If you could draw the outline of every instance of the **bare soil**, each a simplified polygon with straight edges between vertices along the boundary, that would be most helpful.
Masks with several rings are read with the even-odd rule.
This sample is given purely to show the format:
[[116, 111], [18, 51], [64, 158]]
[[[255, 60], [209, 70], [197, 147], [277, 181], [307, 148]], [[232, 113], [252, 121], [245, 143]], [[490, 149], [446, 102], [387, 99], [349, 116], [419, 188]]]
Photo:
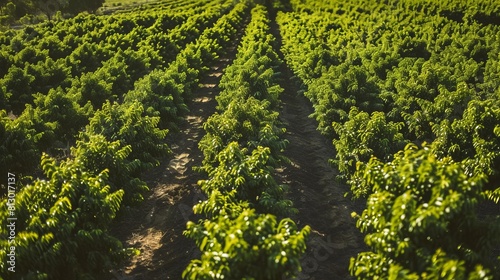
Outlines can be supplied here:
[[322, 135], [317, 129], [318, 123], [313, 119], [309, 117], [314, 111], [311, 102], [302, 94], [298, 93], [300, 88], [292, 72], [286, 64], [283, 55], [280, 51], [281, 43], [281, 37], [277, 23], [274, 19], [271, 23], [271, 32], [277, 39], [277, 46], [278, 54], [283, 62], [281, 66], [283, 94], [281, 95], [282, 107], [280, 118], [287, 129], [285, 138], [290, 142], [284, 154], [290, 159], [291, 164], [283, 168], [279, 175], [282, 181], [290, 187], [290, 196], [299, 213], [293, 218], [301, 228], [308, 224], [311, 228], [311, 234], [307, 243], [307, 252], [301, 261], [302, 271], [297, 279], [347, 279], [351, 278], [348, 271], [350, 259], [366, 248], [363, 240], [363, 236], [356, 227], [356, 222], [351, 216], [352, 212], [361, 213], [364, 208], [364, 201], [354, 201], [344, 195], [350, 190], [348, 186], [337, 179], [338, 173], [337, 168], [329, 164], [329, 159], [335, 158], [335, 152], [332, 142]]
[[291, 164], [283, 168], [279, 175], [282, 181], [290, 187], [290, 196], [299, 212], [296, 216], [292, 217], [300, 227], [308, 225], [312, 228], [308, 243], [308, 249], [302, 261], [303, 270], [297, 279], [345, 279], [349, 278], [348, 270], [350, 257], [354, 256], [364, 248], [363, 236], [355, 226], [355, 221], [351, 216], [352, 212], [362, 213], [363, 205], [361, 201], [354, 201], [343, 196], [350, 188], [337, 180], [338, 171], [328, 164], [328, 160], [335, 157], [333, 145], [316, 129], [317, 125], [316, 121], [308, 117], [313, 112], [310, 102], [304, 97], [296, 93], [298, 88], [289, 81], [291, 75], [285, 66], [282, 71], [286, 80], [283, 84], [285, 91], [282, 96], [283, 108], [279, 114], [287, 129], [285, 138], [290, 142], [284, 154], [291, 160]]

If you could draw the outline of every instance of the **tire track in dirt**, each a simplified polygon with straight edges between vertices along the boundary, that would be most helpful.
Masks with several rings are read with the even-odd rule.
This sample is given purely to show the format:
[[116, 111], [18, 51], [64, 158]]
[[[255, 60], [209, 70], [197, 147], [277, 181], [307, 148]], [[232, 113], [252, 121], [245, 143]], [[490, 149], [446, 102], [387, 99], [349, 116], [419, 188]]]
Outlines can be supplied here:
[[[311, 234], [308, 241], [308, 249], [302, 260], [302, 271], [297, 279], [346, 279], [350, 277], [348, 271], [350, 257], [354, 256], [365, 248], [362, 235], [355, 225], [355, 221], [351, 216], [352, 212], [360, 213], [364, 208], [364, 202], [347, 199], [344, 195], [350, 188], [336, 179], [338, 171], [327, 162], [336, 155], [332, 143], [317, 130], [317, 121], [308, 117], [313, 111], [312, 103], [299, 93], [299, 87], [293, 82], [291, 69], [283, 62], [280, 70], [282, 77], [281, 86], [285, 89], [281, 96], [282, 106], [280, 113], [280, 118], [287, 130], [285, 137], [289, 142], [284, 154], [290, 159], [291, 164], [282, 168], [279, 173], [282, 182], [290, 187], [290, 197], [300, 213], [292, 217], [300, 227], [307, 225], [311, 226]], [[276, 38], [279, 46], [281, 41], [278, 26], [273, 19], [271, 25], [271, 31]], [[283, 61], [283, 55], [278, 47], [277, 51]]]
[[171, 156], [162, 160], [160, 165], [142, 175], [150, 189], [139, 207], [126, 209], [123, 215], [112, 228], [113, 234], [122, 241], [125, 247], [131, 247], [140, 250], [140, 255], [134, 257], [128, 261], [119, 269], [113, 272], [117, 280], [162, 279], [180, 279], [183, 271], [191, 259], [199, 257], [199, 252], [193, 240], [189, 239], [182, 235], [188, 220], [192, 220], [194, 216], [192, 212], [193, 205], [204, 198], [196, 183], [203, 178], [203, 174], [193, 171], [193, 167], [202, 165], [203, 154], [198, 148], [198, 143], [204, 135], [203, 124], [209, 116], [214, 113], [216, 104], [215, 97], [220, 90], [218, 85], [224, 69], [231, 63], [236, 54], [236, 49], [243, 34], [243, 28], [237, 32], [237, 38], [228, 49], [227, 54], [219, 58], [200, 81], [199, 89], [194, 91], [192, 100], [187, 103], [191, 111], [179, 127], [179, 132], [170, 134], [166, 140], [170, 145], [172, 152]]

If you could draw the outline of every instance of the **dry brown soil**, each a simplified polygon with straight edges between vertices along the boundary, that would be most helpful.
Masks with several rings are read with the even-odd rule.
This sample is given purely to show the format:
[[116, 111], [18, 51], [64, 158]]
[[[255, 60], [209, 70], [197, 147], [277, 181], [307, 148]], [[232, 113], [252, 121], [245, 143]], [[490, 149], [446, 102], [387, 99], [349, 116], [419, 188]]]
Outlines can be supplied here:
[[[333, 146], [316, 128], [316, 121], [307, 117], [313, 112], [310, 102], [304, 97], [297, 94], [297, 88], [289, 81], [284, 84], [285, 92], [282, 97], [283, 107], [280, 113], [281, 118], [287, 129], [285, 137], [290, 142], [284, 154], [291, 160], [291, 164], [283, 168], [279, 175], [284, 183], [290, 187], [290, 195], [299, 213], [293, 218], [300, 227], [308, 225], [312, 228], [308, 243], [308, 250], [302, 261], [303, 270], [298, 279], [347, 279], [348, 275], [349, 258], [356, 255], [364, 246], [362, 235], [355, 226], [355, 221], [351, 216], [351, 212], [361, 213], [363, 207], [362, 202], [356, 202], [343, 196], [350, 189], [346, 185], [339, 182], [336, 178], [338, 174], [335, 168], [328, 164], [328, 160], [335, 157]], [[287, 73], [289, 69], [283, 68], [282, 73]], [[284, 77], [290, 77], [289, 73]]]
[[203, 155], [197, 145], [204, 133], [202, 125], [207, 118], [214, 113], [216, 104], [214, 97], [219, 91], [217, 84], [222, 74], [222, 70], [231, 62], [235, 52], [234, 47], [228, 55], [219, 59], [215, 65], [211, 67], [209, 73], [200, 82], [200, 87], [194, 94], [193, 100], [189, 105], [190, 111], [184, 123], [180, 125], [180, 132], [170, 135], [166, 142], [171, 143], [172, 156], [163, 160], [161, 164], [143, 176], [151, 190], [147, 194], [143, 203], [137, 208], [127, 210], [125, 215], [113, 227], [113, 233], [128, 247], [132, 247], [140, 250], [140, 254], [129, 261], [121, 268], [113, 273], [116, 279], [181, 279], [182, 272], [191, 259], [195, 258], [199, 253], [193, 241], [182, 235], [186, 222], [195, 218], [192, 212], [193, 205], [204, 198], [197, 185], [197, 181], [203, 179], [203, 175], [192, 170], [196, 166], [201, 166]]

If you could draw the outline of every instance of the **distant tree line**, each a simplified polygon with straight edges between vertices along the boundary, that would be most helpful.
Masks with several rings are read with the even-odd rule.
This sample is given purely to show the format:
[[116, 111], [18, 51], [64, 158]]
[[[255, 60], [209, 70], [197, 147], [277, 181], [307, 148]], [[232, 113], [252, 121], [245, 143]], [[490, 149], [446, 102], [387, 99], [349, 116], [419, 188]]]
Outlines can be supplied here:
[[104, 0], [88, 0], [84, 1], [74, 0], [0, 0], [0, 14], [3, 16], [10, 16], [10, 18], [15, 20], [29, 14], [35, 14], [44, 13], [49, 19], [60, 10], [62, 13], [77, 14], [84, 11], [95, 12], [104, 2]]

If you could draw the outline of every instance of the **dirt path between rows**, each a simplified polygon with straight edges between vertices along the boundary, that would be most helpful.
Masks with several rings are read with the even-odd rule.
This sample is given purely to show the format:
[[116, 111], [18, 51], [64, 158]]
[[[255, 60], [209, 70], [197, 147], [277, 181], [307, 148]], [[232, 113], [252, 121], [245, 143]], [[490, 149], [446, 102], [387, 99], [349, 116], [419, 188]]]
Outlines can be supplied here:
[[[353, 201], [343, 195], [350, 190], [348, 186], [339, 182], [336, 178], [338, 171], [327, 162], [335, 156], [333, 144], [317, 130], [317, 121], [308, 117], [313, 111], [311, 103], [302, 95], [298, 93], [299, 88], [292, 80], [293, 74], [284, 62], [280, 70], [282, 77], [281, 86], [285, 89], [281, 96], [282, 106], [280, 113], [280, 118], [287, 130], [285, 137], [289, 142], [284, 154], [291, 160], [291, 164], [283, 168], [279, 175], [282, 181], [290, 187], [290, 196], [299, 212], [293, 218], [301, 228], [308, 224], [312, 230], [309, 238], [307, 251], [302, 260], [302, 266], [303, 270], [297, 279], [348, 279], [349, 259], [365, 248], [362, 235], [355, 226], [355, 221], [351, 216], [352, 212], [362, 213], [365, 204], [361, 201]], [[279, 49], [281, 40], [277, 23], [273, 20], [271, 24], [271, 31], [277, 39]], [[283, 54], [278, 52], [283, 61]]]
[[[196, 166], [201, 166], [203, 155], [198, 148], [198, 143], [204, 135], [203, 124], [207, 118], [215, 112], [216, 102], [214, 98], [219, 92], [218, 84], [225, 68], [235, 57], [238, 40], [228, 50], [228, 54], [220, 58], [210, 69], [208, 74], [200, 80], [200, 88], [193, 93], [193, 99], [188, 105], [191, 111], [179, 128], [180, 132], [171, 134], [166, 141], [171, 144], [172, 156], [163, 160], [160, 165], [146, 173], [143, 177], [151, 189], [139, 207], [127, 210], [125, 215], [112, 227], [113, 234], [121, 240], [125, 247], [132, 247], [140, 250], [140, 255], [134, 257], [113, 273], [118, 280], [132, 279], [136, 280], [173, 279], [180, 279], [183, 271], [191, 259], [198, 258], [200, 253], [193, 240], [189, 239], [182, 235], [188, 220], [195, 220], [191, 209], [199, 200], [203, 200], [204, 196], [197, 186], [197, 181], [203, 179], [203, 175], [192, 170]], [[237, 38], [241, 38], [243, 31], [239, 31]]]
[[283, 107], [280, 115], [287, 128], [286, 139], [290, 142], [285, 152], [285, 156], [291, 160], [291, 165], [284, 168], [280, 175], [284, 183], [290, 186], [290, 196], [299, 212], [296, 216], [292, 217], [300, 227], [307, 225], [311, 226], [312, 231], [308, 243], [308, 250], [302, 261], [303, 271], [298, 279], [348, 279], [349, 258], [354, 256], [364, 248], [362, 235], [355, 226], [355, 220], [350, 217], [352, 212], [362, 213], [363, 204], [344, 197], [349, 188], [336, 180], [337, 171], [327, 163], [329, 159], [334, 157], [333, 146], [316, 130], [317, 122], [307, 117], [312, 111], [309, 101], [303, 97], [297, 95], [296, 91], [287, 89], [282, 97]]

